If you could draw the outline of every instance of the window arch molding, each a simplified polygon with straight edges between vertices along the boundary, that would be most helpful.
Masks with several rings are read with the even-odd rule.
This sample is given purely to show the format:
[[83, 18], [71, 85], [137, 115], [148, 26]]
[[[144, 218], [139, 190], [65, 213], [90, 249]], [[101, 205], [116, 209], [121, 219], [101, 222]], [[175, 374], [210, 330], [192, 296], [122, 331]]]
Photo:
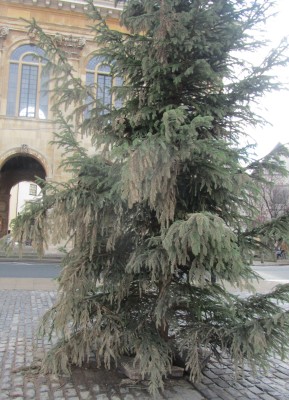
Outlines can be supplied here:
[[43, 68], [46, 63], [44, 59], [40, 59], [46, 55], [42, 49], [33, 44], [21, 44], [11, 52], [9, 60], [9, 72], [6, 116], [29, 118], [47, 119], [48, 115], [48, 84], [49, 78], [47, 73]]
[[101, 102], [103, 106], [109, 108], [110, 108], [113, 104], [115, 108], [119, 108], [121, 105], [121, 100], [115, 98], [111, 91], [113, 86], [122, 86], [123, 80], [121, 77], [115, 76], [112, 75], [112, 65], [107, 62], [103, 56], [93, 55], [89, 57], [86, 63], [86, 86], [96, 87], [96, 98]]
[[103, 57], [99, 56], [92, 56], [87, 63], [86, 68], [86, 86], [96, 86], [96, 98], [106, 107], [110, 107], [112, 104], [112, 100], [111, 89], [113, 82], [113, 78], [111, 72], [111, 66], [107, 63]]

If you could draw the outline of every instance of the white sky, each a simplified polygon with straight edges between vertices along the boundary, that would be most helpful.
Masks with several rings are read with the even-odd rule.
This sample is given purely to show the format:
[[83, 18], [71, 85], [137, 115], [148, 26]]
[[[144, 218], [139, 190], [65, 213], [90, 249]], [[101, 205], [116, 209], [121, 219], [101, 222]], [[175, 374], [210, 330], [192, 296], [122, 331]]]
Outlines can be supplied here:
[[[255, 151], [258, 157], [261, 157], [268, 153], [279, 142], [284, 144], [289, 142], [289, 91], [283, 90], [268, 94], [260, 100], [260, 114], [266, 118], [273, 126], [268, 125], [262, 128], [252, 129], [248, 132], [252, 136], [253, 142], [256, 141], [257, 145]], [[264, 33], [266, 38], [271, 41], [270, 47], [276, 46], [284, 36], [289, 36], [289, 0], [276, 0], [276, 9], [278, 15], [270, 19], [265, 26], [266, 32]], [[275, 72], [278, 77], [283, 83], [289, 82], [289, 65]]]

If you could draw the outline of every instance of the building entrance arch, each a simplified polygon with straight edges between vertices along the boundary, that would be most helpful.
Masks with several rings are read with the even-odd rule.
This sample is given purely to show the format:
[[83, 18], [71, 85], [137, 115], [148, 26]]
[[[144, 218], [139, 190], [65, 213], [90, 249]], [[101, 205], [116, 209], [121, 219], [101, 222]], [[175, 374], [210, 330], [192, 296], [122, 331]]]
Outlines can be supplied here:
[[0, 167], [0, 238], [4, 236], [8, 233], [8, 226], [9, 210], [10, 194], [11, 188], [15, 185], [23, 181], [27, 181], [36, 182], [37, 178], [46, 179], [47, 173], [42, 162], [33, 155], [19, 152], [8, 156], [7, 158]]

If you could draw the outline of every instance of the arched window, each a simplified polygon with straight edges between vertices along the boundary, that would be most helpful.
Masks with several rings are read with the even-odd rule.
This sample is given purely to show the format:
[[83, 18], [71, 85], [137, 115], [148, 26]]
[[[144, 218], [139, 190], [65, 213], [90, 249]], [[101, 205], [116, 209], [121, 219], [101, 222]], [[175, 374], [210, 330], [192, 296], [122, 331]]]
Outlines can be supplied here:
[[111, 67], [105, 60], [104, 58], [99, 56], [94, 56], [88, 63], [86, 69], [86, 85], [89, 86], [96, 85], [96, 95], [98, 100], [100, 100], [103, 105], [108, 108], [113, 104], [118, 109], [121, 105], [121, 100], [117, 100], [113, 98], [111, 91], [112, 85], [118, 86], [122, 86], [122, 78], [112, 76]]
[[9, 80], [8, 85], [7, 116], [13, 116], [46, 119], [48, 115], [48, 77], [47, 73], [44, 73], [43, 68], [45, 61], [41, 60], [38, 56], [44, 56], [44, 51], [36, 46], [31, 44], [26, 44], [19, 47], [11, 54], [10, 61]]

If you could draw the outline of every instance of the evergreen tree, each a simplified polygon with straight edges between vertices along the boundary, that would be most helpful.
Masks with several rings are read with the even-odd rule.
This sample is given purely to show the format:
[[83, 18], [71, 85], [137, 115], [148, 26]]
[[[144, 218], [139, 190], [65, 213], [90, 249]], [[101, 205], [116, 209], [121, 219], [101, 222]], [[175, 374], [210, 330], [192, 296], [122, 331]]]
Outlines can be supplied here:
[[[280, 88], [272, 73], [274, 67], [287, 64], [286, 41], [271, 51], [260, 65], [254, 67], [242, 59], [243, 52], [254, 51], [265, 44], [253, 38], [254, 32], [266, 20], [272, 9], [272, 2], [267, 0], [130, 0], [126, 3], [121, 20], [126, 32], [111, 30], [91, 2], [89, 14], [92, 19], [96, 45], [95, 53], [112, 66], [112, 75], [123, 79], [123, 84], [112, 88], [118, 106], [107, 106], [97, 98], [95, 85], [86, 86], [75, 74], [64, 53], [58, 49], [53, 37], [47, 36], [33, 20], [29, 28], [38, 34], [39, 44], [46, 51], [48, 62], [55, 83], [54, 110], [57, 115], [56, 143], [67, 153], [63, 166], [70, 170], [72, 179], [64, 184], [45, 183], [43, 201], [34, 204], [15, 222], [14, 233], [17, 241], [28, 235], [41, 250], [44, 240], [51, 237], [56, 241], [67, 236], [73, 240], [73, 247], [64, 257], [57, 302], [43, 317], [43, 333], [58, 334], [59, 341], [46, 356], [43, 365], [44, 371], [68, 371], [71, 364], [81, 365], [92, 351], [99, 362], [109, 369], [124, 354], [133, 356], [144, 376], [148, 376], [152, 395], [163, 388], [163, 379], [168, 373], [177, 354], [182, 353], [192, 380], [200, 379], [202, 349], [210, 350], [221, 360], [224, 354], [231, 356], [238, 369], [248, 362], [253, 369], [260, 366], [265, 368], [273, 352], [284, 356], [288, 348], [288, 314], [282, 308], [282, 302], [289, 301], [289, 285], [283, 285], [267, 295], [254, 294], [245, 300], [227, 292], [224, 281], [236, 287], [251, 287], [255, 275], [250, 266], [251, 255], [267, 238], [285, 235], [288, 228], [289, 214], [262, 224], [256, 224], [256, 200], [260, 184], [265, 178], [264, 171], [270, 170], [285, 174], [282, 157], [289, 155], [282, 145], [263, 160], [254, 161], [250, 148], [242, 148], [239, 143], [247, 128], [265, 122], [252, 111], [251, 104], [266, 92]], [[96, 153], [90, 156], [78, 139], [82, 133], [90, 135]]]

